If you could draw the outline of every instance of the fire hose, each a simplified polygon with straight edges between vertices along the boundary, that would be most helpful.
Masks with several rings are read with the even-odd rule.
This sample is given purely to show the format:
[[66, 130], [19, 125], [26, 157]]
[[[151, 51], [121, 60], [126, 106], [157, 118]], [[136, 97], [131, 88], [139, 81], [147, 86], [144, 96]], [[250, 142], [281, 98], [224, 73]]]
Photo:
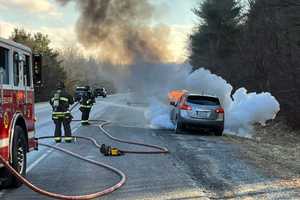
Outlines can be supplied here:
[[122, 143], [130, 144], [140, 146], [148, 147], [153, 149], [157, 149], [157, 151], [138, 151], [126, 150], [122, 150], [120, 151], [124, 153], [139, 154], [158, 154], [169, 153], [169, 151], [167, 148], [155, 145], [152, 145], [138, 142], [117, 138], [113, 136], [105, 129], [104, 130], [104, 126], [111, 124], [111, 122], [105, 121], [103, 119], [103, 123], [102, 123], [96, 127], [99, 127], [102, 133], [103, 133], [109, 138], [114, 141], [116, 141]]
[[[122, 171], [104, 163], [92, 160], [75, 153], [63, 148], [55, 146], [42, 143], [39, 143], [39, 145], [54, 149], [74, 157], [84, 161], [88, 162], [97, 166], [105, 168], [115, 173], [120, 177], [120, 181], [114, 185], [108, 188], [98, 192], [91, 194], [84, 195], [78, 196], [70, 196], [59, 194], [53, 193], [42, 189], [36, 186], [29, 181], [24, 177], [17, 172], [4, 158], [0, 156], [0, 160], [9, 171], [11, 173], [21, 182], [32, 190], [43, 195], [53, 198], [57, 199], [66, 200], [87, 200], [91, 199], [98, 198], [111, 193], [118, 189], [124, 185], [126, 181], [126, 175]], [[105, 126], [112, 123], [104, 120], [93, 120], [96, 121], [102, 121], [102, 123], [97, 126], [101, 131], [103, 133], [112, 140], [122, 143], [132, 144], [135, 145], [142, 146], [150, 148], [157, 149], [156, 151], [141, 151], [119, 150], [124, 153], [147, 154], [169, 153], [168, 149], [164, 147], [160, 147], [160, 146], [141, 143], [123, 139], [117, 138], [111, 135], [108, 131], [104, 129], [104, 125]], [[72, 136], [73, 139], [83, 139], [92, 142], [95, 146], [101, 150], [101, 146], [94, 138], [81, 136]], [[47, 136], [43, 137], [36, 138], [39, 140], [54, 138], [53, 136]]]
[[69, 110], [71, 112], [78, 104], [79, 106], [79, 102], [76, 102]]
[[0, 156], [0, 160], [9, 171], [11, 173], [20, 181], [32, 190], [40, 194], [53, 198], [63, 200], [87, 200], [97, 198], [113, 192], [114, 191], [118, 189], [124, 185], [126, 180], [126, 175], [121, 171], [113, 167], [100, 162], [85, 158], [82, 156], [65, 149], [58, 147], [46, 144], [40, 143], [40, 145], [55, 149], [62, 152], [79, 159], [101, 167], [103, 167], [115, 173], [121, 177], [121, 180], [116, 184], [102, 191], [91, 194], [79, 196], [68, 196], [60, 194], [53, 193], [42, 189], [36, 186], [29, 181], [24, 177], [19, 174], [8, 162], [4, 160], [4, 158]]

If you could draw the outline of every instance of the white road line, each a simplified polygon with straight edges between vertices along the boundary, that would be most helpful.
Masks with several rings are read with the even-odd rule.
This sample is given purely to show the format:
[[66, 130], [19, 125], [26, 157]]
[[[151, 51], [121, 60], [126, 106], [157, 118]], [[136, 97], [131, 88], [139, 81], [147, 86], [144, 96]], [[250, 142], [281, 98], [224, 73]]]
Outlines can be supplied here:
[[[27, 174], [29, 172], [43, 160], [48, 156], [54, 151], [54, 149], [50, 149], [52, 150], [49, 150], [44, 154], [40, 157], [34, 162], [30, 165], [28, 167], [26, 171]], [[80, 127], [79, 125], [77, 126], [71, 130], [73, 131], [71, 132], [76, 132], [79, 128]], [[0, 192], [0, 199], [2, 198], [5, 192], [5, 190], [1, 191]]]
[[[42, 161], [47, 157], [54, 151], [54, 149], [50, 149], [52, 150], [49, 150], [35, 161], [30, 165], [28, 167], [26, 171], [27, 173], [29, 172]], [[77, 127], [76, 127], [71, 131], [73, 132], [77, 131], [79, 127], [78, 125]], [[58, 145], [57, 143], [56, 147]], [[1, 198], [1, 194], [0, 196]]]
[[52, 149], [50, 150], [49, 150], [35, 161], [27, 168], [26, 173], [30, 172], [31, 170], [43, 160], [51, 153], [55, 150]]

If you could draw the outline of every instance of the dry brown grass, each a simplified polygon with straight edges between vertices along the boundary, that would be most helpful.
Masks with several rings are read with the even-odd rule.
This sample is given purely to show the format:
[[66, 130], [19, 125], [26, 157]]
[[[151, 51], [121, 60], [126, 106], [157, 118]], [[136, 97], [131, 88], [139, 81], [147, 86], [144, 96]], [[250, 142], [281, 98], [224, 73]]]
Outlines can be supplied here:
[[242, 146], [241, 151], [241, 159], [244, 159], [261, 168], [270, 175], [281, 178], [291, 180], [296, 180], [292, 183], [296, 183], [299, 187], [299, 183], [300, 171], [300, 133], [289, 128], [282, 122], [274, 122], [269, 124], [265, 127], [255, 126], [255, 134], [253, 139], [248, 139], [231, 136], [226, 137], [228, 141], [240, 144]]

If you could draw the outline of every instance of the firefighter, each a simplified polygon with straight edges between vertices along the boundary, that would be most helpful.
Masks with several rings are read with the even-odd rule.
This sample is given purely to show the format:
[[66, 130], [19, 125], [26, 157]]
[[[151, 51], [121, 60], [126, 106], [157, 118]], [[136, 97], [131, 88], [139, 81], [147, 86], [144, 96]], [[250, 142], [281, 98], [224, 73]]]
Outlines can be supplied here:
[[50, 102], [51, 105], [53, 109], [52, 116], [52, 118], [55, 124], [55, 129], [54, 138], [56, 143], [60, 143], [61, 141], [61, 137], [62, 133], [61, 129], [62, 123], [64, 127], [65, 141], [65, 142], [70, 143], [72, 142], [72, 136], [70, 124], [72, 120], [72, 116], [69, 110], [69, 106], [73, 104], [74, 102], [73, 97], [70, 95], [65, 91], [65, 87], [63, 82], [59, 82], [57, 86], [57, 89], [51, 97]]
[[88, 125], [89, 125], [89, 115], [93, 105], [95, 102], [95, 97], [93, 96], [89, 86], [85, 86], [85, 92], [82, 94], [80, 102], [80, 110], [82, 113], [81, 123], [83, 126]]

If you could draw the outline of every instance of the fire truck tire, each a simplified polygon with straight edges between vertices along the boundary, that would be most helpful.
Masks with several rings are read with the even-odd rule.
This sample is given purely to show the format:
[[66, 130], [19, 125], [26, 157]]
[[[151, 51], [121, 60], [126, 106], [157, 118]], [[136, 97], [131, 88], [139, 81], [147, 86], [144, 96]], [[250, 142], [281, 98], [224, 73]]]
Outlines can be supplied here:
[[[12, 144], [12, 161], [11, 166], [19, 172], [22, 176], [26, 176], [26, 171], [27, 163], [26, 165], [27, 159], [26, 155], [27, 153], [27, 144], [24, 130], [19, 126], [16, 126], [14, 130], [14, 136]], [[15, 176], [11, 175], [9, 175], [9, 181], [8, 179], [9, 184], [9, 187], [16, 188], [21, 186], [22, 184]]]

